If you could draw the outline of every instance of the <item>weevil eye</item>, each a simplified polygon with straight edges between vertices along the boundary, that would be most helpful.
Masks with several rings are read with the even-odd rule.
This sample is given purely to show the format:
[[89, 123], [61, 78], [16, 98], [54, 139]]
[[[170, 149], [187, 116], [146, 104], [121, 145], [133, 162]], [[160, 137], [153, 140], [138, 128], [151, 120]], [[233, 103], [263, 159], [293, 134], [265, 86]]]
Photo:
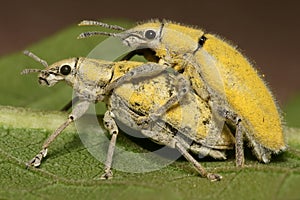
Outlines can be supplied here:
[[60, 73], [64, 75], [68, 75], [71, 71], [71, 67], [68, 65], [63, 65], [60, 69]]
[[155, 31], [151, 30], [147, 30], [145, 33], [145, 37], [148, 39], [154, 39], [156, 35]]

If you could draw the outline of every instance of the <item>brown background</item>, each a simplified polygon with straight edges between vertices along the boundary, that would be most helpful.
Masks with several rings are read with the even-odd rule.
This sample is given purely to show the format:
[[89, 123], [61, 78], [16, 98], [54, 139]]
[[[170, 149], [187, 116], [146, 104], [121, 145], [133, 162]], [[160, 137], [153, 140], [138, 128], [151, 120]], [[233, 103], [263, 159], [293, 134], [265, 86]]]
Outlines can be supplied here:
[[183, 0], [179, 1], [145, 0], [126, 0], [119, 2], [115, 1], [91, 0], [83, 0], [79, 2], [73, 0], [29, 1], [11, 1], [1, 2], [0, 6], [0, 56], [22, 50], [27, 46], [42, 39], [71, 24], [77, 23], [83, 19], [103, 19], [111, 18], [116, 19], [121, 18], [135, 21], [146, 20], [152, 18], [165, 18], [184, 23], [201, 27], [210, 32], [219, 34], [232, 41], [239, 46], [248, 57], [255, 62], [258, 67], [266, 76], [267, 81], [271, 87], [274, 93], [279, 99], [281, 104], [285, 104], [295, 93], [300, 91], [300, 70], [299, 66], [300, 54], [300, 1], [264, 1], [260, 0], [244, 1], [231, 0], [227, 1], [218, 1], [214, 0], [198, 1]]

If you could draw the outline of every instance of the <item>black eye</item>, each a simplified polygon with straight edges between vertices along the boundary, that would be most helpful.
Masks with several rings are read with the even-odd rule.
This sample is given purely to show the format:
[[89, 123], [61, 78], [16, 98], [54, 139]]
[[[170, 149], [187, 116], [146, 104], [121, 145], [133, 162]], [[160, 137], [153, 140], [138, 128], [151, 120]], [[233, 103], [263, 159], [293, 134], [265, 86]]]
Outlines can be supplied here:
[[64, 75], [68, 75], [71, 71], [71, 67], [68, 65], [63, 65], [60, 69], [60, 73]]
[[199, 39], [198, 42], [198, 44], [202, 47], [207, 39], [203, 34]]
[[147, 30], [145, 33], [145, 37], [148, 39], [153, 39], [157, 36], [156, 35], [155, 31], [151, 30]]

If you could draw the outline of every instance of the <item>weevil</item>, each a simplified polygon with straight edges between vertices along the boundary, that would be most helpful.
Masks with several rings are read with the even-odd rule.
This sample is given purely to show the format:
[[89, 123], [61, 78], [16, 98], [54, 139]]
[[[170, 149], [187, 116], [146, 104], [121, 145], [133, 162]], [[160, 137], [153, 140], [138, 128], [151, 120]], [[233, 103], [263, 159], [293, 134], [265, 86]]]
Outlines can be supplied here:
[[[137, 54], [144, 55], [146, 59], [157, 62], [163, 65], [171, 67], [183, 74], [191, 83], [193, 89], [201, 98], [206, 100], [214, 111], [218, 113], [227, 123], [232, 124], [236, 127], [235, 135], [236, 141], [236, 166], [243, 166], [244, 162], [243, 143], [246, 138], [258, 160], [268, 164], [271, 158], [271, 154], [276, 154], [286, 149], [283, 132], [281, 114], [273, 95], [255, 68], [243, 54], [235, 47], [220, 37], [206, 32], [200, 29], [171, 22], [166, 20], [161, 21], [153, 20], [152, 21], [140, 24], [130, 29], [123, 28], [122, 32], [112, 33], [97, 31], [87, 32], [80, 34], [79, 38], [84, 38], [96, 35], [106, 35], [120, 38], [124, 44], [135, 49], [126, 55], [123, 59], [128, 60]], [[78, 25], [94, 25], [114, 29], [103, 23], [95, 21], [83, 21]]]
[[150, 62], [146, 63], [127, 61], [114, 62], [81, 57], [63, 60], [48, 66], [47, 62], [39, 58], [31, 52], [26, 51], [25, 54], [33, 58], [44, 65], [46, 69], [24, 69], [21, 74], [35, 73], [39, 73], [38, 77], [39, 83], [50, 87], [61, 81], [65, 82], [73, 88], [75, 93], [79, 100], [73, 109], [67, 120], [59, 127], [54, 132], [44, 143], [41, 151], [26, 165], [36, 167], [40, 166], [42, 159], [46, 156], [49, 146], [62, 131], [70, 124], [82, 116], [91, 104], [102, 101], [106, 103], [108, 107], [103, 119], [106, 128], [111, 136], [106, 162], [105, 173], [100, 177], [107, 179], [112, 177], [112, 173], [111, 169], [114, 150], [118, 133], [118, 129], [115, 119], [132, 128], [140, 131], [155, 142], [161, 144], [177, 149], [186, 159], [192, 163], [201, 176], [205, 177], [213, 181], [220, 180], [222, 176], [207, 172], [191, 155], [189, 151], [206, 156], [210, 156], [217, 159], [226, 159], [225, 151], [234, 147], [235, 140], [227, 126], [220, 128], [213, 119], [213, 114], [207, 103], [189, 89], [189, 82], [180, 74], [176, 75], [173, 73], [165, 72], [165, 67], [159, 64]]

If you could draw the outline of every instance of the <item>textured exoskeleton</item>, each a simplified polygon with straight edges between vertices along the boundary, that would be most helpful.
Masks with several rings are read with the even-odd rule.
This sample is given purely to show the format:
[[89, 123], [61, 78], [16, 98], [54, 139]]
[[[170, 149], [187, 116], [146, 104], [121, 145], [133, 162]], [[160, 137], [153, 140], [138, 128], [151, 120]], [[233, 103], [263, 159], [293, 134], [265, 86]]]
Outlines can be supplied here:
[[220, 130], [208, 104], [191, 90], [189, 90], [189, 82], [180, 74], [175, 75], [173, 72], [165, 71], [165, 67], [155, 63], [145, 63], [126, 61], [114, 62], [85, 58], [73, 58], [60, 61], [49, 66], [46, 62], [29, 52], [25, 53], [45, 65], [46, 69], [26, 69], [21, 73], [25, 74], [35, 72], [39, 72], [39, 83], [50, 87], [61, 81], [65, 82], [73, 88], [75, 93], [79, 100], [74, 107], [66, 122], [59, 127], [45, 142], [41, 150], [33, 159], [28, 162], [28, 166], [39, 166], [43, 157], [45, 157], [49, 146], [62, 131], [70, 124], [82, 116], [87, 110], [90, 104], [96, 103], [102, 101], [108, 103], [108, 109], [104, 117], [104, 124], [111, 135], [111, 139], [107, 156], [105, 173], [101, 178], [108, 178], [112, 177], [111, 167], [114, 149], [118, 132], [118, 128], [115, 119], [132, 128], [139, 130], [146, 136], [153, 140], [154, 142], [178, 149], [195, 167], [201, 175], [211, 180], [220, 180], [222, 176], [215, 174], [207, 173], [205, 169], [188, 153], [188, 150], [204, 156], [210, 156], [217, 159], [226, 159], [225, 150], [233, 148], [235, 141], [230, 131], [226, 125]]
[[[116, 33], [112, 33], [96, 31], [82, 33], [79, 38], [89, 37], [95, 35], [106, 35], [120, 38], [123, 43], [134, 49], [123, 58], [127, 60], [137, 54], [144, 55], [146, 59], [157, 62], [165, 66], [171, 67], [184, 75], [191, 83], [193, 89], [200, 97], [208, 102], [212, 111], [218, 113], [226, 123], [232, 123], [236, 128], [235, 134], [236, 142], [236, 166], [243, 166], [244, 162], [243, 145], [244, 137], [248, 140], [257, 159], [265, 163], [270, 161], [272, 153], [278, 153], [286, 148], [283, 131], [280, 113], [273, 96], [261, 77], [253, 66], [244, 55], [239, 52], [237, 48], [215, 35], [207, 33], [200, 29], [182, 25], [165, 20], [162, 21], [154, 20], [149, 22], [143, 23], [127, 30], [119, 27], [122, 32]], [[113, 26], [94, 21], [83, 21], [79, 25], [92, 25], [101, 26], [106, 28], [115, 29]]]

